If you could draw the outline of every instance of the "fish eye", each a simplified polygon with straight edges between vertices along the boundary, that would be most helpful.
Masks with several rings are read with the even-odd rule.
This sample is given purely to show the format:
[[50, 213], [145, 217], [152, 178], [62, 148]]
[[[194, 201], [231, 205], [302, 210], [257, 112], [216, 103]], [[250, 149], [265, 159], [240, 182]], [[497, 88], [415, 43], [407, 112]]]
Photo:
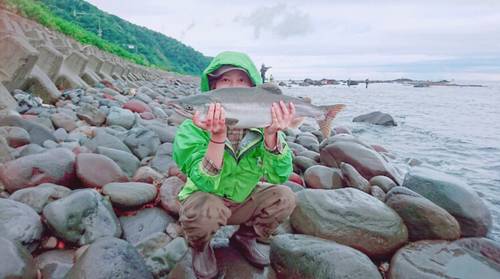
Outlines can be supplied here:
[[186, 109], [190, 110], [194, 109], [193, 108], [191, 105], [187, 104], [185, 106]]

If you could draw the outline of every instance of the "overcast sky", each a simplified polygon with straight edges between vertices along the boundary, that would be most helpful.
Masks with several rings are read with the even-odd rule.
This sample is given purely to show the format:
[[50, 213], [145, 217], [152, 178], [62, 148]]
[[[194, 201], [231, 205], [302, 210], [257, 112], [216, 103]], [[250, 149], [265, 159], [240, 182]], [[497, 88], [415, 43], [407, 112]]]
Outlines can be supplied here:
[[224, 1], [220, 0], [202, 1], [180, 0], [86, 0], [105, 12], [116, 15], [135, 24], [157, 31], [174, 38], [209, 57], [226, 50], [245, 52], [253, 59], [259, 69], [262, 63], [273, 67], [267, 72], [278, 79], [300, 78], [367, 79], [393, 79], [402, 77], [427, 80], [451, 79], [460, 80], [489, 80], [500, 81], [500, 0], [441, 1], [437, 0], [385, 1], [352, 0], [340, 1], [314, 0], [260, 1]]

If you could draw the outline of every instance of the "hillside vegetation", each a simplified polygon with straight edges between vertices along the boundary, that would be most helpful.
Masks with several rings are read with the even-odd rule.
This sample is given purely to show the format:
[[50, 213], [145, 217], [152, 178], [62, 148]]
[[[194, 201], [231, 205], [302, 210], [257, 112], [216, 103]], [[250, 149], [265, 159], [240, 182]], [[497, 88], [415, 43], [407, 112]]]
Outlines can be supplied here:
[[[39, 1], [29, 0], [0, 0], [1, 6], [28, 18], [35, 20], [48, 27], [71, 36], [84, 44], [94, 45], [103, 50], [114, 54], [139, 64], [164, 70], [193, 75], [200, 75], [210, 62], [212, 58], [204, 55], [174, 39], [157, 32], [133, 24], [113, 15], [104, 12], [92, 5], [82, 0], [43, 0]], [[101, 26], [102, 34], [102, 39], [98, 37], [99, 21]]]

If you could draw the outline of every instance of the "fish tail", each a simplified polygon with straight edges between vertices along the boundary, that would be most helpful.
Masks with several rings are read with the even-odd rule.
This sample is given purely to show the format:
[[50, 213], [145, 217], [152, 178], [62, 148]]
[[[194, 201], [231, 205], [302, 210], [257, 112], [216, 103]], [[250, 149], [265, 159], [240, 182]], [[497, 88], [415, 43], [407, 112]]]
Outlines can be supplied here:
[[321, 131], [325, 137], [325, 138], [329, 138], [332, 127], [333, 119], [338, 113], [344, 109], [345, 105], [343, 104], [335, 104], [337, 105], [324, 106], [320, 106], [325, 112], [326, 116], [325, 116], [324, 120], [320, 120], [316, 119]]

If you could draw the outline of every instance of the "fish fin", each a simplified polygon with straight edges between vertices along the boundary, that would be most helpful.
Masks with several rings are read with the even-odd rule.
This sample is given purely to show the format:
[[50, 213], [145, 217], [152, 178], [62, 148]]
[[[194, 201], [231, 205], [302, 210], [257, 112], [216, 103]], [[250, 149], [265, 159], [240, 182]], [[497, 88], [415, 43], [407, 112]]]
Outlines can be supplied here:
[[278, 95], [283, 95], [281, 90], [277, 84], [275, 83], [264, 83], [258, 86], [259, 87], [264, 90], [268, 92], [267, 93]]
[[302, 125], [306, 118], [307, 117], [303, 116], [301, 117], [297, 117], [293, 119], [292, 120], [291, 124], [290, 124], [289, 128], [294, 129], [296, 129]]
[[326, 113], [325, 119], [323, 120], [317, 120], [317, 122], [324, 136], [328, 139], [330, 135], [331, 129], [332, 127], [333, 119], [338, 113], [344, 109], [345, 105], [343, 104], [335, 104], [337, 105], [324, 106], [320, 106]]
[[307, 97], [300, 97], [299, 95], [299, 98], [309, 103], [313, 103], [312, 102], [311, 98]]
[[236, 124], [240, 121], [238, 119], [234, 118], [226, 118], [225, 120], [227, 125], [231, 126]]

